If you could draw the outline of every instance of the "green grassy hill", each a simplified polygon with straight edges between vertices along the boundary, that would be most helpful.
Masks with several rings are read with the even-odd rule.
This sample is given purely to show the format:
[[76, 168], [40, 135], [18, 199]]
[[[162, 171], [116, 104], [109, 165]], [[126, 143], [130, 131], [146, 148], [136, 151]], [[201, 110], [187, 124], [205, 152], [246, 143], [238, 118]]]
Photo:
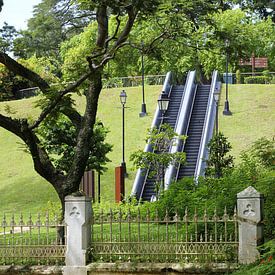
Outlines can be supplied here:
[[[14, 212], [33, 213], [46, 208], [48, 200], [57, 203], [58, 199], [51, 185], [34, 172], [30, 156], [23, 151], [23, 147], [18, 138], [4, 130], [0, 128], [0, 209], [0, 213]], [[222, 115], [224, 96], [224, 89], [221, 97], [219, 109], [219, 128], [229, 139], [233, 147], [232, 153], [237, 159], [240, 152], [251, 144], [256, 139], [263, 136], [272, 137], [275, 133], [275, 116], [274, 112], [275, 106], [275, 85], [229, 85], [229, 94], [230, 109], [234, 114], [228, 118]], [[129, 159], [129, 155], [138, 148], [144, 149], [146, 129], [150, 127], [157, 103], [157, 99], [162, 86], [146, 86], [146, 100], [148, 117], [138, 118], [141, 107], [141, 87], [127, 88], [126, 131], [126, 160], [129, 176], [126, 182], [126, 194], [130, 193], [135, 174]], [[114, 201], [114, 168], [120, 164], [121, 160], [121, 109], [119, 96], [121, 89], [109, 89], [102, 92], [100, 99], [98, 116], [110, 131], [107, 141], [114, 145], [113, 150], [108, 157], [113, 161], [108, 164], [108, 170], [101, 178], [102, 186], [101, 190], [102, 200], [109, 201]], [[15, 116], [26, 117], [38, 115], [38, 110], [33, 110], [33, 104], [36, 98], [0, 103], [0, 111], [5, 110], [8, 104], [11, 112], [16, 112]], [[83, 98], [75, 97], [77, 107], [83, 109]]]

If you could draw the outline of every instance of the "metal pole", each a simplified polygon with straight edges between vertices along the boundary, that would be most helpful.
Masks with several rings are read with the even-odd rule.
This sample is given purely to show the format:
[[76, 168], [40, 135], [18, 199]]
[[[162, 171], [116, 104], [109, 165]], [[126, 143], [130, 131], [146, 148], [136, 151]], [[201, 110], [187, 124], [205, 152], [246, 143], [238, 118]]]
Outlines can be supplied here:
[[146, 116], [147, 114], [146, 110], [145, 97], [145, 89], [144, 72], [144, 62], [143, 45], [143, 41], [141, 45], [142, 46], [141, 53], [141, 64], [142, 68], [140, 69], [142, 69], [141, 73], [142, 77], [142, 100], [141, 111], [139, 115], [141, 117]]
[[100, 172], [98, 172], [98, 203], [100, 203], [100, 192], [101, 194], [100, 185]]
[[122, 161], [121, 165], [123, 168], [124, 175], [126, 176], [127, 174], [125, 159], [125, 107], [123, 103], [122, 105]]
[[216, 107], [216, 128], [215, 126], [216, 130], [216, 135], [218, 135], [218, 101], [215, 101]]
[[142, 103], [145, 104], [145, 100], [144, 87], [144, 58], [143, 53], [142, 51], [141, 56], [142, 71]]
[[226, 98], [224, 106], [223, 115], [232, 115], [231, 111], [229, 109], [228, 93], [228, 66], [229, 60], [228, 47], [226, 50]]

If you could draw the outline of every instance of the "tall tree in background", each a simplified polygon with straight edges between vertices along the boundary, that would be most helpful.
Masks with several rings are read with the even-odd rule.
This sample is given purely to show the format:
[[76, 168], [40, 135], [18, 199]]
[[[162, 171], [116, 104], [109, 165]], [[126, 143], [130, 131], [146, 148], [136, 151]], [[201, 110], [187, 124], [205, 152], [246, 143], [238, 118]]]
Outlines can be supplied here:
[[35, 54], [37, 57], [46, 56], [50, 56], [59, 59], [59, 47], [62, 42], [76, 34], [81, 32], [85, 26], [87, 26], [95, 17], [95, 12], [88, 9], [83, 10], [79, 8], [80, 4], [74, 1], [66, 0], [43, 0], [42, 2], [34, 7], [33, 16], [32, 18], [28, 20], [28, 29], [20, 32], [21, 36], [14, 41], [14, 55], [23, 58], [28, 58]]
[[275, 22], [275, 3], [274, 1], [266, 0], [240, 0], [236, 1], [240, 6], [242, 9], [249, 10], [254, 13], [256, 13], [262, 18], [266, 19], [269, 17], [271, 17], [273, 22]]

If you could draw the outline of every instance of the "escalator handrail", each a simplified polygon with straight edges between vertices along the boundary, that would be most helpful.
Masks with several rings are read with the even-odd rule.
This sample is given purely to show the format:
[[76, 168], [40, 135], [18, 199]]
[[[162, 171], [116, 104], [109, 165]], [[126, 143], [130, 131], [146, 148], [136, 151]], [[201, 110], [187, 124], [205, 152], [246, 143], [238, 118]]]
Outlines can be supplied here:
[[[143, 190], [144, 181], [145, 177], [144, 172], [146, 173], [146, 172], [139, 168], [137, 172], [130, 196], [134, 196], [139, 200], [141, 196], [141, 190]], [[165, 93], [169, 93], [171, 89], [172, 75], [171, 71], [170, 73], [169, 71], [166, 75], [164, 83], [162, 89]], [[160, 113], [158, 105], [157, 105], [154, 117], [151, 125], [151, 129], [155, 127], [158, 127], [160, 123], [160, 119], [161, 113]], [[151, 145], [147, 143], [145, 147], [144, 152], [150, 152], [152, 151], [152, 147]]]
[[[185, 135], [187, 136], [188, 131], [191, 119], [193, 109], [195, 101], [195, 98], [197, 93], [198, 85], [196, 84], [194, 92], [194, 94], [190, 109], [190, 112], [188, 120], [188, 124], [186, 130], [184, 134]], [[175, 177], [176, 181], [178, 178], [180, 169], [181, 165], [182, 164], [178, 164], [177, 167], [177, 169]], [[181, 152], [184, 152], [185, 146], [185, 142], [187, 141], [184, 141], [181, 148]]]
[[[146, 169], [146, 170], [144, 178], [142, 187], [138, 200], [139, 204], [142, 200], [143, 194], [147, 180], [148, 179], [151, 167], [151, 163], [148, 169]], [[160, 122], [158, 125], [158, 135], [160, 132], [160, 128], [163, 123], [163, 119], [164, 120], [162, 116], [157, 119], [161, 121]], [[153, 146], [150, 144], [150, 139], [147, 144], [148, 146], [149, 144], [151, 149], [151, 153], [152, 151], [154, 154], [155, 150], [151, 147]], [[168, 93], [169, 97], [171, 93], [171, 91], [173, 86], [171, 85], [170, 84], [170, 89]], [[151, 130], [153, 128], [152, 126]], [[156, 127], [155, 125], [154, 127]], [[168, 107], [169, 109], [169, 106]]]
[[218, 73], [216, 69], [212, 74], [212, 79], [210, 89], [210, 93], [209, 95], [207, 108], [204, 123], [203, 130], [200, 144], [199, 153], [198, 155], [194, 177], [197, 183], [197, 181], [199, 176], [203, 175], [204, 174], [203, 163], [205, 161], [207, 153], [207, 145], [211, 138], [213, 133], [214, 120], [213, 119], [214, 114], [216, 107], [215, 109], [214, 93], [217, 87]]
[[[174, 131], [179, 135], [186, 135], [188, 128], [193, 107], [194, 100], [196, 92], [196, 86], [195, 79], [196, 71], [189, 71], [184, 89], [183, 95], [180, 106], [176, 122]], [[165, 189], [167, 189], [176, 173], [177, 176], [178, 165], [172, 164], [167, 168], [165, 175]], [[177, 138], [172, 147], [171, 145], [170, 151], [171, 153], [180, 152], [182, 145], [182, 139]]]

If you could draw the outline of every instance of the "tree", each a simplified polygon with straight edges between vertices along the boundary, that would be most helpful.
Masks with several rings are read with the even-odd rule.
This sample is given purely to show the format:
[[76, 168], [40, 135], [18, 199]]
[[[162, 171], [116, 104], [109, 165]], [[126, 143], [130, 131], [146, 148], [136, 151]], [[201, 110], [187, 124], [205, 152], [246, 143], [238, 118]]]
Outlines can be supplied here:
[[269, 17], [271, 17], [273, 22], [275, 22], [275, 14], [274, 9], [275, 11], [275, 5], [274, 1], [266, 0], [240, 0], [236, 1], [240, 6], [242, 9], [247, 10], [249, 9], [252, 12], [257, 14], [262, 18], [266, 19]]
[[9, 52], [12, 51], [13, 47], [12, 49], [13, 42], [16, 37], [18, 34], [15, 28], [14, 27], [9, 25], [5, 22], [4, 21], [4, 25], [0, 31], [0, 45], [1, 51], [5, 52]]
[[206, 172], [205, 170], [205, 175], [209, 177], [210, 176], [219, 178], [223, 177], [225, 171], [233, 167], [233, 156], [229, 155], [227, 156], [231, 149], [232, 148], [226, 137], [220, 132], [214, 136], [210, 141], [208, 144], [209, 152], [209, 157], [207, 161], [206, 160], [207, 165]]
[[[0, 52], [0, 62], [6, 66], [9, 70], [18, 75], [29, 80], [40, 89], [44, 97], [40, 105], [42, 110], [39, 116], [33, 121], [26, 118], [15, 118], [0, 114], [0, 126], [18, 136], [25, 144], [32, 157], [35, 170], [53, 186], [59, 196], [64, 213], [64, 202], [66, 196], [78, 191], [80, 181], [87, 166], [88, 160], [91, 154], [91, 141], [95, 136], [94, 126], [96, 122], [97, 109], [99, 96], [102, 88], [102, 80], [103, 70], [106, 65], [115, 55], [119, 49], [128, 44], [127, 40], [135, 22], [140, 16], [147, 17], [155, 11], [159, 4], [158, 0], [152, 1], [96, 1], [80, 0], [77, 1], [79, 9], [95, 14], [95, 19], [97, 23], [97, 36], [86, 57], [85, 61], [87, 65], [81, 76], [77, 76], [71, 79], [72, 83], [67, 86], [62, 85], [50, 86], [49, 82], [36, 73], [9, 56], [5, 52]], [[74, 127], [75, 131], [75, 138], [73, 144], [73, 156], [70, 165], [70, 170], [66, 173], [57, 168], [51, 160], [49, 153], [42, 142], [39, 133], [39, 129], [46, 118], [59, 112], [64, 115]], [[86, 108], [83, 115], [75, 109], [70, 94], [78, 92], [80, 87], [85, 82], [85, 89], [82, 94], [86, 99]], [[114, 32], [110, 33], [108, 26], [108, 21], [110, 13], [115, 15], [117, 24]]]
[[28, 29], [20, 32], [20, 36], [14, 42], [14, 55], [23, 58], [29, 58], [34, 54], [38, 57], [47, 57], [51, 56], [58, 59], [60, 58], [59, 53], [59, 48], [61, 43], [72, 36], [81, 32], [85, 26], [87, 26], [94, 17], [94, 12], [86, 9], [83, 10], [79, 8], [80, 4], [75, 1], [65, 0], [44, 0], [34, 7], [33, 16], [32, 18], [28, 20]]
[[184, 152], [179, 152], [171, 153], [169, 149], [175, 144], [177, 138], [179, 140], [184, 140], [186, 136], [181, 136], [174, 132], [173, 128], [168, 124], [163, 124], [158, 128], [154, 127], [154, 128], [148, 130], [148, 135], [145, 141], [152, 146], [152, 152], [146, 152], [139, 150], [131, 154], [130, 160], [133, 161], [134, 165], [138, 168], [145, 169], [149, 169], [149, 177], [151, 178], [156, 177], [155, 185], [157, 200], [159, 197], [159, 193], [164, 190], [164, 177], [165, 171], [170, 164], [182, 164], [185, 162], [186, 156]]

